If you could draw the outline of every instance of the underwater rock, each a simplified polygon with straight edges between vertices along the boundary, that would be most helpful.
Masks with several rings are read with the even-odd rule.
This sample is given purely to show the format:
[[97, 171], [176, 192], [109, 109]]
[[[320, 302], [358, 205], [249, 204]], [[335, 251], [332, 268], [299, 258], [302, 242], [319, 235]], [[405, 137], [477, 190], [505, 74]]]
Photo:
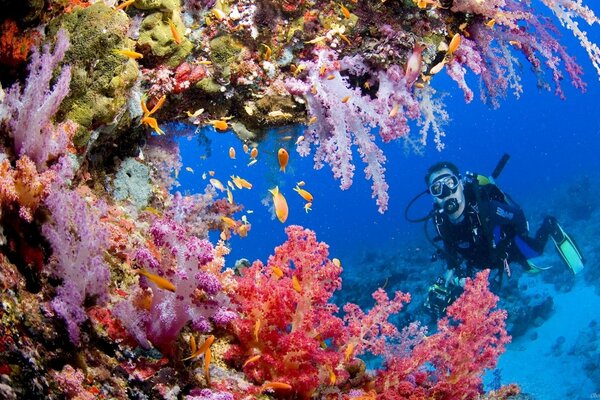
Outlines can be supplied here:
[[152, 187], [150, 181], [150, 170], [148, 166], [139, 162], [132, 158], [127, 158], [122, 163], [113, 183], [114, 188], [113, 193], [116, 200], [121, 200], [128, 199], [139, 209], [148, 205], [152, 191]]
[[180, 8], [180, 0], [136, 0], [133, 5], [137, 8], [141, 10], [154, 10], [158, 9], [163, 10], [176, 10]]
[[76, 8], [73, 12], [65, 14], [53, 21], [49, 28], [51, 33], [63, 28], [68, 31], [71, 44], [63, 62], [70, 65], [72, 75], [69, 95], [64, 100], [59, 111], [65, 118], [77, 122], [80, 126], [74, 140], [75, 145], [79, 147], [87, 146], [90, 137], [90, 130], [100, 126], [113, 123], [118, 114], [127, 119], [129, 114], [121, 112], [125, 109], [128, 94], [138, 76], [138, 65], [136, 61], [122, 55], [116, 54], [112, 50], [133, 48], [133, 42], [126, 36], [130, 20], [124, 12], [116, 12], [101, 1], [85, 8]]
[[168, 13], [156, 12], [145, 17], [141, 23], [137, 45], [138, 49], [145, 55], [149, 57], [152, 62], [163, 63], [170, 67], [177, 67], [190, 54], [194, 45], [183, 37], [181, 43], [176, 43], [169, 21], [170, 19], [178, 33], [186, 31], [179, 12]]

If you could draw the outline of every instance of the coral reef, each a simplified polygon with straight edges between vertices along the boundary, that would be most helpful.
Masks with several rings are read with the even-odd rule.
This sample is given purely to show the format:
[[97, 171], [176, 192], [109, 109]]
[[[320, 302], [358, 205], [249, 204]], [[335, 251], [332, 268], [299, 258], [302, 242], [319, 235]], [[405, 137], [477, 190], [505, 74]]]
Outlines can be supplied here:
[[[466, 79], [467, 71], [480, 77], [482, 98], [494, 106], [508, 92], [521, 93], [517, 58], [523, 56], [538, 74], [540, 85], [563, 95], [561, 85], [567, 76], [578, 89], [585, 90], [580, 68], [557, 40], [553, 20], [538, 14], [530, 3], [511, 0], [395, 1], [330, 2], [251, 0], [132, 0], [122, 1], [51, 0], [29, 2], [0, 17], [1, 80], [0, 113], [0, 394], [8, 398], [186, 398], [190, 399], [297, 398], [476, 398], [484, 395], [480, 379], [483, 371], [494, 367], [508, 340], [505, 311], [495, 309], [497, 299], [487, 288], [487, 271], [473, 278], [431, 335], [410, 317], [398, 317], [411, 298], [399, 282], [392, 282], [393, 296], [383, 282], [374, 286], [367, 311], [354, 304], [335, 305], [334, 294], [341, 286], [342, 267], [312, 231], [294, 225], [286, 228], [287, 239], [266, 262], [238, 263], [236, 269], [225, 268], [230, 235], [246, 236], [251, 227], [245, 216], [235, 219], [244, 206], [235, 202], [231, 190], [252, 187], [234, 177], [225, 184], [210, 175], [204, 194], [174, 193], [182, 165], [175, 135], [199, 135], [205, 125], [223, 134], [237, 133], [255, 163], [261, 141], [273, 132], [267, 128], [302, 123], [307, 127], [287, 136], [302, 156], [313, 155], [316, 168], [328, 164], [343, 190], [351, 186], [358, 154], [380, 213], [388, 205], [384, 143], [400, 140], [418, 150], [432, 139], [438, 149], [443, 148], [444, 126], [449, 117], [435, 88], [436, 74], [446, 71], [464, 93], [467, 103], [475, 96]], [[575, 34], [598, 68], [600, 53], [577, 22], [598, 24], [598, 18], [578, 0], [542, 1]], [[489, 393], [487, 398], [510, 398], [519, 392], [512, 384]], [[383, 356], [386, 363], [375, 371], [367, 370], [368, 360]], [[574, 219], [597, 210], [572, 209]], [[411, 120], [422, 129], [411, 135]], [[408, 262], [423, 263], [421, 255]], [[221, 238], [210, 242], [211, 231]]]

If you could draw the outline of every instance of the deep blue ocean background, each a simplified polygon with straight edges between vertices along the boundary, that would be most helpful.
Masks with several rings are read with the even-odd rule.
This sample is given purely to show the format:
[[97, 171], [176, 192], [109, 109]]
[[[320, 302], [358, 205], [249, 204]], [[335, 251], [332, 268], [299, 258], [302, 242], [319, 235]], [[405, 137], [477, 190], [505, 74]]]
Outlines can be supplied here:
[[[445, 149], [439, 153], [431, 141], [421, 154], [405, 153], [402, 143], [381, 144], [388, 159], [386, 175], [390, 198], [388, 212], [380, 214], [371, 196], [370, 181], [365, 181], [362, 162], [355, 153], [355, 179], [351, 189], [342, 192], [327, 165], [321, 170], [314, 170], [312, 156], [301, 158], [293, 148], [294, 140], [283, 142], [277, 138], [301, 133], [302, 126], [271, 132], [269, 140], [260, 143], [258, 161], [254, 166], [247, 166], [250, 157], [242, 152], [242, 142], [231, 133], [219, 133], [208, 127], [201, 132], [210, 142], [210, 156], [206, 144], [199, 145], [197, 138], [180, 137], [183, 165], [195, 171], [180, 170], [178, 191], [201, 193], [209, 182], [201, 177], [204, 172], [215, 171], [215, 177], [225, 183], [231, 175], [239, 175], [255, 185], [251, 190], [237, 190], [233, 192], [235, 201], [244, 205], [245, 210], [235, 215], [237, 220], [245, 213], [253, 226], [247, 238], [234, 236], [229, 243], [233, 249], [226, 263], [231, 267], [240, 258], [266, 260], [275, 247], [285, 240], [284, 227], [295, 223], [316, 231], [318, 239], [330, 245], [330, 257], [339, 257], [344, 268], [344, 277], [352, 283], [344, 285], [345, 299], [359, 298], [359, 292], [386, 284], [401, 272], [402, 265], [375, 262], [375, 267], [364, 270], [366, 255], [422, 253], [422, 259], [427, 259], [434, 249], [424, 240], [422, 224], [410, 224], [403, 217], [405, 208], [412, 198], [425, 189], [423, 177], [427, 168], [437, 161], [448, 160], [457, 164], [461, 170], [490, 174], [502, 155], [508, 152], [510, 160], [496, 183], [522, 205], [534, 233], [545, 214], [557, 213], [582, 200], [573, 188], [583, 184], [589, 209], [600, 207], [600, 199], [588, 193], [599, 193], [600, 147], [600, 85], [598, 76], [585, 51], [569, 31], [562, 29], [562, 41], [584, 70], [587, 89], [583, 94], [564, 80], [565, 100], [536, 86], [536, 79], [527, 62], [523, 62], [521, 75], [524, 92], [518, 100], [509, 92], [496, 110], [480, 101], [478, 79], [471, 72], [469, 84], [476, 93], [473, 103], [465, 104], [462, 91], [442, 72], [433, 79], [433, 86], [444, 99], [451, 120], [446, 127]], [[600, 397], [599, 383], [584, 368], [600, 368], [586, 365], [590, 360], [578, 353], [567, 360], [553, 355], [537, 367], [532, 359], [540, 356], [557, 341], [577, 341], [579, 332], [561, 332], [580, 323], [582, 329], [600, 316], [598, 294], [578, 275], [571, 283], [567, 294], [537, 277], [528, 280], [529, 290], [551, 293], [555, 300], [554, 317], [538, 326], [534, 334], [515, 340], [501, 360], [503, 383], [516, 382], [537, 399]], [[600, 221], [583, 219], [565, 221], [565, 226], [578, 240], [588, 260], [587, 269], [599, 268], [596, 242]], [[284, 225], [274, 218], [268, 191], [276, 185], [286, 197], [291, 211]], [[305, 181], [306, 189], [314, 195], [312, 211], [307, 213], [303, 210], [304, 201], [292, 190], [298, 181]], [[291, 157], [286, 174], [279, 171], [276, 154], [281, 146], [287, 147]], [[425, 215], [432, 203], [425, 195], [411, 211], [413, 216]], [[415, 267], [435, 272], [444, 270], [440, 263], [425, 262]], [[558, 259], [550, 243], [546, 248], [547, 262], [553, 264]], [[396, 280], [388, 288], [408, 290], [410, 283]], [[597, 28], [588, 35], [593, 42], [600, 43], [600, 33]], [[234, 161], [227, 154], [231, 145], [236, 149], [237, 157]], [[573, 385], [568, 391], [560, 378]], [[600, 5], [590, 3], [599, 14]], [[526, 373], [527, 367], [533, 370], [531, 376]]]

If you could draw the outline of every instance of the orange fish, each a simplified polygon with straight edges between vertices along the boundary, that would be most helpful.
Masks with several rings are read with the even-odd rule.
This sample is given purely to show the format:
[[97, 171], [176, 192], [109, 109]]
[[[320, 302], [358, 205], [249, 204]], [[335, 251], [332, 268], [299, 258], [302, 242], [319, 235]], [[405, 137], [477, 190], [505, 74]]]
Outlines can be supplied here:
[[308, 202], [312, 202], [313, 201], [313, 197], [311, 193], [303, 189], [302, 189], [298, 186], [296, 186], [293, 190], [297, 192], [302, 198]]
[[205, 377], [208, 384], [210, 387], [210, 372], [209, 368], [212, 357], [212, 353], [210, 349], [211, 348], [207, 348], [204, 355], [204, 365]]
[[233, 176], [232, 174], [231, 178], [233, 182], [238, 189], [247, 188], [245, 189], [250, 189], [252, 188], [252, 184], [246, 180], [238, 176]]
[[161, 289], [170, 290], [168, 291], [175, 292], [177, 287], [167, 279], [155, 274], [151, 273], [144, 269], [139, 269], [135, 271], [139, 274], [144, 276], [155, 284]]
[[346, 19], [349, 19], [351, 15], [348, 9], [341, 3], [339, 5], [342, 13]]
[[115, 11], [118, 10], [127, 8], [129, 6], [135, 2], [135, 0], [128, 0], [120, 4], [114, 9]]
[[258, 149], [257, 147], [253, 147], [250, 153], [250, 157], [253, 159], [255, 159], [257, 157], [258, 153]]
[[261, 358], [261, 355], [255, 355], [250, 357], [244, 362], [243, 367], [244, 367], [249, 364], [256, 361]]
[[263, 393], [264, 391], [271, 390], [279, 389], [290, 390], [292, 389], [292, 386], [286, 383], [282, 382], [265, 382], [261, 387], [260, 393]]
[[345, 355], [344, 357], [346, 362], [350, 362], [349, 361], [352, 356], [354, 349], [354, 344], [352, 343], [350, 343], [347, 347], [345, 351]]
[[238, 233], [240, 237], [246, 237], [250, 229], [250, 225], [248, 224], [241, 224], [237, 229], [237, 233]]
[[234, 147], [230, 147], [229, 152], [229, 156], [231, 159], [235, 159], [236, 155], [236, 153]]
[[171, 33], [176, 44], [181, 44], [183, 40], [181, 36], [177, 30], [177, 28], [175, 24], [172, 20], [173, 19], [169, 19], [169, 21], [168, 21]]
[[293, 276], [292, 277], [292, 286], [295, 291], [299, 293], [303, 292], [302, 291], [302, 287], [299, 281], [295, 275]]
[[[201, 346], [194, 351], [190, 356], [184, 359], [183, 360], [183, 361], [197, 357], [205, 353], [210, 347], [214, 341], [215, 339], [214, 335], [210, 335]], [[195, 344], [195, 339], [194, 342]]]
[[237, 225], [236, 221], [231, 218], [226, 216], [222, 216], [221, 218], [223, 222], [224, 222], [226, 226], [232, 228], [236, 226]]
[[225, 189], [224, 185], [217, 179], [215, 178], [213, 178], [209, 180], [209, 181], [213, 187], [223, 192]]
[[456, 50], [459, 46], [461, 41], [461, 37], [459, 33], [456, 33], [451, 40], [450, 44], [449, 44], [447, 53], [450, 55], [452, 55]]
[[284, 148], [280, 148], [278, 151], [278, 159], [280, 168], [280, 172], [281, 171], [285, 172], [286, 167], [288, 163], [289, 158], [289, 154], [288, 153]]
[[243, 149], [244, 153], [248, 153], [249, 149], [248, 145], [245, 142], [243, 145]]
[[288, 214], [288, 206], [285, 197], [279, 192], [278, 185], [274, 189], [268, 190], [273, 196], [273, 201], [275, 209], [275, 213], [280, 222], [283, 223], [287, 220]]
[[272, 266], [271, 268], [274, 275], [279, 279], [283, 277], [284, 276], [284, 272], [280, 268], [276, 266]]
[[342, 104], [343, 103], [346, 103], [350, 100], [351, 96], [349, 95], [345, 96], [341, 99]]
[[211, 120], [209, 121], [208, 121], [215, 129], [221, 131], [225, 131], [228, 129], [228, 125], [227, 121], [223, 120]]

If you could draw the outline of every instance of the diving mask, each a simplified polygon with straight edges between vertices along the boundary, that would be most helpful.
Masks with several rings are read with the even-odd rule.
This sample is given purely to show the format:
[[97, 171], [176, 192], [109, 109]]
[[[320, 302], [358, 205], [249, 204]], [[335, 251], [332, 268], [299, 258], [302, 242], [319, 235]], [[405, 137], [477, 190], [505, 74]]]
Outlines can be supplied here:
[[444, 198], [456, 192], [457, 189], [460, 182], [459, 178], [454, 175], [450, 174], [443, 174], [436, 178], [436, 179], [429, 187], [429, 193], [433, 196], [439, 198]]

